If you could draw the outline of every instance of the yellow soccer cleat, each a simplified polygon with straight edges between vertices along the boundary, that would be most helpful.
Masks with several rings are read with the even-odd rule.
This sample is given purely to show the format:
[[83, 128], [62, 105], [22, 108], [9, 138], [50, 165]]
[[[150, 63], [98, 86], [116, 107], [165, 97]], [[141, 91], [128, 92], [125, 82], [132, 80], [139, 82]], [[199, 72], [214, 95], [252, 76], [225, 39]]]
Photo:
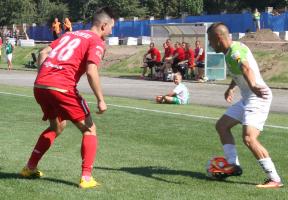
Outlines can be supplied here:
[[79, 187], [83, 189], [93, 188], [101, 185], [99, 184], [101, 183], [96, 182], [92, 176], [89, 181], [87, 181], [82, 177], [80, 181]]
[[39, 178], [43, 176], [43, 173], [36, 168], [37, 169], [31, 170], [26, 166], [25, 166], [20, 173], [21, 176], [27, 178]]

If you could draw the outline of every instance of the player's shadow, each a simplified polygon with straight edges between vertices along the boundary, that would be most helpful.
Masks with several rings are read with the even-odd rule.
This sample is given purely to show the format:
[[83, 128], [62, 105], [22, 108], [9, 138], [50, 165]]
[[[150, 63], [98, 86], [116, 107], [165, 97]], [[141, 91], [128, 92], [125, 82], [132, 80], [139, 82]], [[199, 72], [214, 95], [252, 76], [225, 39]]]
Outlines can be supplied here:
[[[20, 174], [14, 173], [0, 172], [0, 179], [20, 179], [31, 180], [35, 180], [35, 178], [24, 178], [19, 175]], [[36, 180], [41, 180], [54, 182], [59, 184], [63, 184], [71, 186], [75, 186], [77, 187], [79, 186], [75, 183], [59, 179], [52, 178], [46, 177], [42, 177], [39, 179]]]
[[121, 171], [126, 173], [130, 173], [130, 174], [142, 176], [156, 180], [165, 182], [170, 183], [179, 184], [183, 184], [183, 182], [178, 182], [167, 180], [163, 178], [157, 177], [157, 175], [169, 175], [184, 176], [198, 179], [203, 180], [211, 181], [215, 181], [223, 183], [232, 184], [230, 183], [237, 184], [252, 185], [256, 185], [256, 183], [249, 182], [243, 181], [237, 181], [226, 179], [222, 180], [212, 179], [205, 174], [200, 172], [187, 171], [183, 170], [175, 170], [164, 167], [148, 166], [144, 167], [123, 167], [119, 168], [99, 167], [93, 167], [96, 169], [112, 171]]
[[163, 178], [157, 177], [157, 175], [170, 175], [183, 176], [195, 178], [203, 180], [206, 180], [207, 178], [205, 174], [199, 172], [195, 172], [182, 170], [176, 170], [170, 169], [163, 167], [148, 166], [146, 167], [123, 167], [119, 168], [99, 167], [93, 167], [96, 169], [112, 171], [120, 171], [128, 173], [135, 175], [143, 176], [148, 178], [152, 178], [152, 179], [169, 183], [179, 184], [183, 184], [182, 182], [178, 182], [167, 180]]

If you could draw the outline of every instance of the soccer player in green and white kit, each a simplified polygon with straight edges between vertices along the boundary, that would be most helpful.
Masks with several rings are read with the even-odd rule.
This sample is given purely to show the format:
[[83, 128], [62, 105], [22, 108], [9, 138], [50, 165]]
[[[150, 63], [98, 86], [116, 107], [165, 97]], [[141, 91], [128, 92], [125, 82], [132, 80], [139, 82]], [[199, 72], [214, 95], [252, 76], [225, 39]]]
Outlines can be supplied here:
[[230, 107], [226, 112], [218, 121], [216, 125], [216, 129], [222, 142], [225, 156], [229, 164], [226, 168], [222, 169], [225, 176], [235, 176], [243, 174], [239, 163], [233, 135], [231, 133], [231, 128], [240, 123], [243, 127], [243, 141], [256, 158], [266, 174], [267, 174], [267, 180], [262, 184], [257, 185], [258, 188], [278, 188], [283, 186], [280, 178], [270, 157], [268, 152], [257, 139], [263, 129], [264, 124], [267, 119], [272, 99], [272, 93], [269, 87], [266, 85], [261, 76], [258, 65], [249, 48], [241, 42], [233, 42], [229, 36], [229, 31], [226, 25], [222, 23], [214, 23], [207, 29], [209, 44], [217, 53], [221, 52], [225, 54], [225, 58], [228, 69], [233, 79], [225, 93], [225, 98], [227, 102], [231, 103], [233, 99], [233, 93], [236, 86], [240, 88], [242, 99]]

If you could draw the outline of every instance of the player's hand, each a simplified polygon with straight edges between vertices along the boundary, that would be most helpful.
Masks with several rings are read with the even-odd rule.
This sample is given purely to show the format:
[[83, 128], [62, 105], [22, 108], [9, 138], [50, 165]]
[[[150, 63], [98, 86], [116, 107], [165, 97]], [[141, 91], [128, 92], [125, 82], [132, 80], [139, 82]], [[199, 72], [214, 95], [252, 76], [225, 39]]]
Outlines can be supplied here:
[[96, 114], [100, 114], [104, 113], [107, 109], [107, 106], [105, 102], [103, 101], [99, 101], [98, 104], [98, 110], [100, 111], [96, 112]]
[[232, 103], [234, 94], [234, 91], [231, 89], [227, 89], [224, 95], [225, 99], [228, 103]]
[[255, 85], [255, 86], [250, 89], [258, 96], [256, 97], [259, 97], [265, 99], [267, 99], [270, 92], [268, 87], [266, 86]]

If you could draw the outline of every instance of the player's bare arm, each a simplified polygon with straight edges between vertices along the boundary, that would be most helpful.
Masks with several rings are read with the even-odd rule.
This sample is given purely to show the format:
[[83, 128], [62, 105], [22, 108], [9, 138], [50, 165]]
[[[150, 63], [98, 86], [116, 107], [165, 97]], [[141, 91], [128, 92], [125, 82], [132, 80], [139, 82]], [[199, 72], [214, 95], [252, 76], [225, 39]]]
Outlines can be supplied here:
[[225, 91], [224, 95], [225, 99], [228, 103], [232, 103], [234, 94], [234, 89], [236, 85], [236, 84], [233, 79], [230, 83], [230, 84], [227, 90]]
[[98, 101], [98, 108], [99, 112], [98, 113], [100, 114], [106, 111], [107, 110], [107, 106], [104, 100], [104, 95], [103, 97], [102, 89], [100, 83], [100, 79], [99, 75], [98, 68], [94, 63], [88, 62], [86, 69], [87, 78], [90, 86], [92, 90]]
[[176, 96], [176, 93], [174, 92], [170, 92], [164, 96], [168, 96], [171, 97]]
[[49, 46], [45, 47], [45, 48], [41, 50], [38, 56], [37, 62], [38, 68], [39, 71], [40, 69], [40, 67], [49, 54], [52, 50], [53, 49]]
[[242, 61], [241, 70], [242, 68], [243, 75], [248, 84], [250, 88], [253, 92], [254, 93], [259, 97], [264, 98], [268, 95], [268, 91], [266, 87], [267, 86], [260, 86], [256, 84], [255, 77], [253, 70], [250, 67], [248, 63], [249, 62], [244, 61], [243, 63]]

